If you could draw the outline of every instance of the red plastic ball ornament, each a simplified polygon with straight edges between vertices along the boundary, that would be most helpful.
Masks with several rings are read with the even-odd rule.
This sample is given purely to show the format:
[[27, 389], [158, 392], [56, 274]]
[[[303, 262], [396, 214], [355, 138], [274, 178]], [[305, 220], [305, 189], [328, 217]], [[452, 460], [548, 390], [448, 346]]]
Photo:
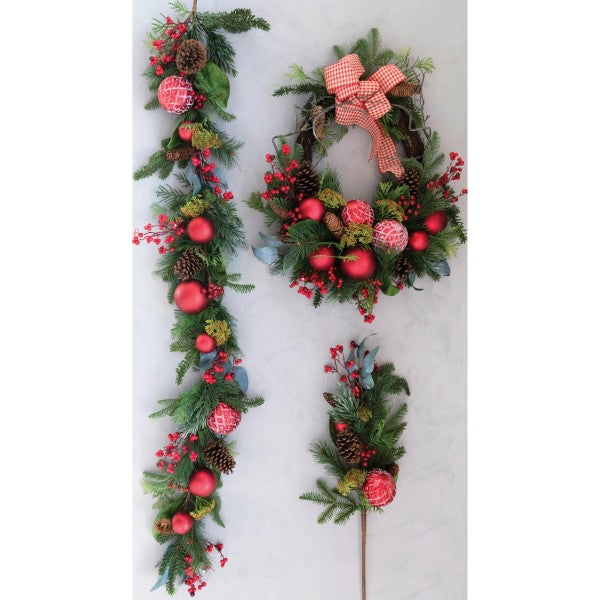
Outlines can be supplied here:
[[417, 251], [421, 251], [425, 250], [428, 246], [429, 242], [429, 237], [427, 233], [423, 231], [413, 231], [409, 236], [408, 245], [412, 250]]
[[201, 497], [208, 497], [214, 492], [217, 486], [217, 479], [215, 473], [209, 469], [204, 468], [193, 473], [189, 480], [188, 486], [192, 494]]
[[192, 132], [191, 128], [185, 126], [187, 125], [191, 125], [191, 121], [184, 121], [180, 127], [179, 125], [178, 132], [179, 136], [181, 140], [186, 142], [190, 142], [192, 138]]
[[197, 350], [201, 353], [207, 354], [214, 351], [216, 348], [216, 342], [214, 338], [208, 334], [202, 333], [197, 336], [195, 343]]
[[344, 208], [342, 212], [342, 219], [346, 225], [353, 223], [358, 224], [367, 224], [372, 225], [374, 220], [374, 213], [372, 207], [362, 200], [355, 199], [349, 201]]
[[311, 267], [315, 270], [322, 271], [326, 271], [335, 265], [335, 251], [328, 246], [324, 246], [319, 248], [309, 255], [308, 260]]
[[340, 423], [336, 422], [335, 424], [334, 422], [334, 427], [337, 432], [340, 432], [345, 430], [348, 429], [349, 425], [346, 423]]
[[158, 100], [162, 107], [169, 112], [175, 114], [182, 114], [191, 108], [194, 102], [194, 94], [193, 87], [190, 81], [183, 77], [177, 76], [169, 76], [162, 81], [158, 89]]
[[316, 221], [320, 221], [323, 217], [325, 213], [325, 207], [322, 201], [316, 198], [306, 198], [299, 203], [299, 208], [301, 216], [306, 219], [312, 219]]
[[194, 521], [192, 517], [187, 513], [179, 512], [172, 516], [171, 522], [171, 526], [174, 532], [175, 533], [181, 535], [188, 533], [192, 529]]
[[392, 502], [396, 494], [396, 485], [392, 476], [388, 472], [381, 469], [374, 469], [369, 471], [365, 480], [362, 490], [367, 500], [372, 506], [381, 507], [388, 505]]
[[376, 270], [376, 260], [374, 252], [371, 250], [360, 248], [355, 248], [346, 252], [344, 256], [353, 256], [357, 259], [343, 260], [341, 263], [341, 270], [344, 275], [354, 280], [361, 281], [366, 280], [372, 277]]
[[424, 223], [426, 229], [429, 234], [436, 234], [441, 232], [446, 226], [448, 221], [448, 217], [445, 211], [437, 211], [426, 218]]
[[379, 247], [400, 251], [404, 250], [408, 243], [408, 232], [405, 226], [395, 220], [382, 220], [374, 226], [374, 244]]
[[187, 232], [191, 241], [197, 244], [206, 244], [212, 241], [215, 236], [215, 227], [212, 221], [205, 217], [195, 217], [187, 224]]
[[210, 301], [206, 292], [200, 282], [194, 280], [180, 283], [176, 288], [174, 294], [174, 301], [179, 309], [188, 314], [195, 314], [204, 310], [208, 305]]
[[234, 409], [222, 401], [213, 411], [207, 419], [207, 425], [215, 434], [224, 435], [230, 433], [237, 428], [241, 420], [242, 416], [240, 412]]

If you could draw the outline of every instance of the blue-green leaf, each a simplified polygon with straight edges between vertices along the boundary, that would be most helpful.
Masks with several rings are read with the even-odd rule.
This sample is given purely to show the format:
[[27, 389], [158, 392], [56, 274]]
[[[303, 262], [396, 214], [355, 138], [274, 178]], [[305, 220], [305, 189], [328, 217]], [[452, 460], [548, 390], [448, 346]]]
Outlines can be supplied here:
[[278, 238], [274, 236], [270, 236], [262, 233], [263, 232], [259, 232], [259, 235], [264, 242], [269, 246], [275, 247], [279, 247], [283, 245], [283, 242]]
[[269, 246], [262, 246], [260, 247], [252, 246], [252, 249], [254, 256], [267, 265], [271, 265], [278, 260], [278, 254], [276, 248]]

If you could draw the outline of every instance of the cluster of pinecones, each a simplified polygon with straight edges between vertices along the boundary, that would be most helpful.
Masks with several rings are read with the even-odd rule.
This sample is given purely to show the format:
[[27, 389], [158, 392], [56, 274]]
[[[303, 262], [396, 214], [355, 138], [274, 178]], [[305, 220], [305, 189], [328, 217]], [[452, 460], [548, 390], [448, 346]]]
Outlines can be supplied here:
[[204, 450], [204, 456], [207, 463], [213, 468], [225, 474], [230, 474], [236, 466], [236, 462], [226, 445], [220, 439], [208, 444]]

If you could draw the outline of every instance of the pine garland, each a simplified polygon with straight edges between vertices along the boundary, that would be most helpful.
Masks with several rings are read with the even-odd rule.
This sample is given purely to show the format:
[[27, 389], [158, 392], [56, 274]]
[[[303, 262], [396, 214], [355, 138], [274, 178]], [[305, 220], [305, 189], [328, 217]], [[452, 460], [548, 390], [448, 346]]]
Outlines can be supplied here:
[[[155, 175], [164, 180], [173, 174], [178, 186], [163, 184], [157, 190], [158, 201], [152, 207], [158, 221], [134, 232], [133, 243], [155, 244], [161, 257], [155, 274], [168, 284], [168, 301], [175, 302], [177, 286], [195, 283], [209, 300], [200, 312], [176, 309], [170, 351], [184, 354], [174, 374], [178, 385], [192, 369], [195, 383], [174, 397], [159, 401], [160, 407], [151, 418], [170, 417], [176, 430], [169, 435], [168, 444], [156, 453], [158, 470], [144, 473], [143, 489], [155, 498], [154, 538], [166, 547], [158, 568], [159, 579], [153, 589], [164, 586], [171, 595], [183, 583], [192, 597], [206, 585], [205, 573], [211, 566], [211, 556], [218, 554], [221, 568], [227, 563], [222, 544], [211, 542], [206, 535], [207, 519], [222, 527], [220, 490], [223, 475], [231, 473], [235, 464], [228, 441], [216, 424], [232, 414], [238, 416], [263, 403], [262, 398], [247, 396], [248, 376], [241, 364], [240, 352], [235, 333], [235, 320], [221, 301], [226, 287], [242, 293], [250, 292], [254, 286], [240, 282], [241, 275], [227, 272], [228, 257], [245, 246], [243, 224], [232, 201], [233, 197], [216, 168], [215, 163], [231, 166], [242, 143], [225, 134], [215, 123], [215, 119], [228, 120], [234, 117], [225, 111], [230, 90], [227, 74], [235, 74], [233, 46], [219, 30], [236, 33], [256, 28], [268, 31], [269, 24], [246, 9], [236, 9], [230, 12], [197, 13], [195, 1], [192, 12], [180, 1], [170, 4], [177, 16], [156, 19], [146, 41], [153, 54], [145, 74], [155, 97], [146, 104], [147, 109], [157, 109], [163, 101], [156, 97], [157, 90], [168, 77], [180, 75], [175, 63], [185, 66], [193, 91], [193, 107], [176, 117], [173, 133], [134, 175], [136, 180]], [[194, 240], [189, 224], [195, 219], [210, 223], [214, 232], [211, 238], [200, 243]], [[214, 490], [205, 497], [193, 484], [194, 477], [204, 474], [214, 478]], [[227, 430], [232, 431], [240, 421], [237, 417]], [[178, 47], [183, 44], [185, 54], [177, 57]]]
[[[335, 122], [336, 98], [327, 90], [323, 68], [319, 67], [310, 72], [294, 63], [287, 74], [294, 82], [277, 89], [273, 95], [298, 94], [309, 97], [300, 110], [300, 126], [297, 131], [278, 138], [275, 154], [267, 155], [268, 169], [264, 176], [266, 190], [251, 194], [248, 205], [264, 215], [266, 225], [273, 228], [270, 235], [261, 235], [266, 245], [252, 247], [256, 257], [269, 265], [272, 273], [290, 275], [291, 286], [317, 306], [324, 300], [355, 303], [365, 322], [372, 323], [380, 292], [393, 297], [406, 287], [421, 291], [416, 285], [417, 278], [427, 276], [434, 280], [450, 274], [448, 259], [456, 254], [460, 245], [466, 242], [466, 232], [456, 202], [467, 195], [467, 189], [453, 189], [460, 180], [464, 162], [458, 153], [450, 152], [448, 160], [441, 150], [440, 136], [429, 129], [424, 111], [423, 88], [426, 76], [434, 70], [433, 59], [412, 57], [410, 50], [394, 51], [383, 47], [378, 29], [372, 29], [348, 48], [336, 46], [332, 49], [338, 61], [349, 54], [357, 54], [365, 70], [361, 79], [367, 78], [384, 65], [393, 65], [404, 73], [406, 80], [386, 93], [391, 108], [379, 121], [387, 135], [404, 148], [403, 177], [385, 174], [369, 203], [374, 212], [374, 222], [347, 220], [344, 216], [348, 201], [342, 194], [340, 178], [332, 168], [326, 167], [320, 174], [320, 184], [316, 193], [312, 186], [312, 155], [324, 156], [330, 147], [349, 130]], [[375, 264], [375, 268], [353, 275], [349, 265], [360, 258], [353, 250]], [[307, 196], [314, 196], [321, 202], [321, 211], [305, 216], [301, 208]], [[333, 251], [331, 260], [319, 264], [310, 254], [322, 252], [323, 247]], [[310, 227], [314, 215], [325, 227]], [[289, 136], [296, 136], [296, 144], [286, 143]]]

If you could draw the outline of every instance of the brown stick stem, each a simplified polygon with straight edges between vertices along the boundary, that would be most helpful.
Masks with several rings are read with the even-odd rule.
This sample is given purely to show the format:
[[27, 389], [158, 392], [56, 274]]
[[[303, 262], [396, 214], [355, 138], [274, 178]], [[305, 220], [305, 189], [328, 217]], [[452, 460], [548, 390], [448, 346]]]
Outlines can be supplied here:
[[367, 522], [367, 513], [364, 509], [361, 513], [361, 520], [362, 542], [362, 600], [367, 600], [366, 589], [366, 544]]
[[193, 0], [193, 2], [191, 14], [191, 20], [193, 21], [196, 15], [197, 11], [197, 0]]

